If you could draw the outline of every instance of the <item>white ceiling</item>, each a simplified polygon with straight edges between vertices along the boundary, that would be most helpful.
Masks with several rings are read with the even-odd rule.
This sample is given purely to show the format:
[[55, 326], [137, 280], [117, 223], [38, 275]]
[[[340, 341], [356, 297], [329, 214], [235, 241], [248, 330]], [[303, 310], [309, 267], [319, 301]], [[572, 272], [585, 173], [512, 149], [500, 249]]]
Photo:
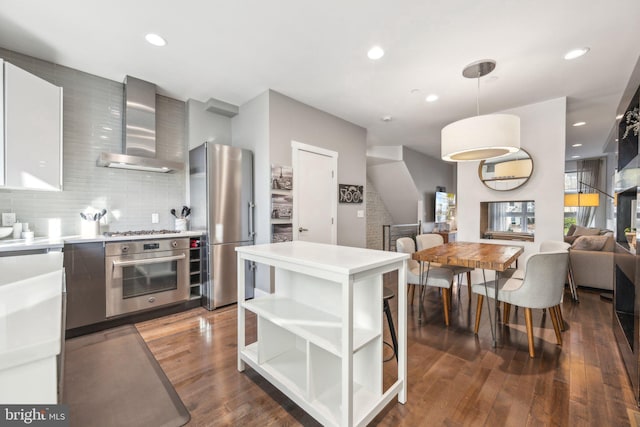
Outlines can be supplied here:
[[[185, 0], [181, 1], [135, 0], [63, 0], [0, 0], [0, 46], [121, 82], [127, 74], [158, 84], [159, 93], [185, 100], [190, 98], [205, 101], [211, 97], [240, 106], [269, 88], [369, 129], [368, 145], [404, 145], [433, 156], [440, 157], [440, 129], [448, 123], [475, 114], [477, 81], [461, 77], [463, 66], [487, 57], [497, 61], [497, 69], [480, 82], [480, 113], [488, 113], [563, 96], [568, 98], [567, 127], [567, 159], [574, 155], [589, 157], [601, 155], [612, 128], [623, 91], [640, 54], [640, 0], [397, 0], [328, 0], [311, 2], [300, 0]], [[147, 32], [157, 32], [169, 41], [163, 49], [149, 45], [143, 38]], [[566, 62], [562, 56], [571, 49], [586, 46], [592, 49], [586, 56]], [[384, 47], [386, 54], [378, 62], [367, 59], [366, 52], [374, 44]], [[440, 95], [438, 102], [426, 103], [423, 99], [431, 92]], [[576, 128], [570, 124], [585, 120], [588, 125]], [[394, 117], [389, 123], [381, 120], [385, 114]], [[579, 150], [570, 146], [575, 143], [585, 144]]]

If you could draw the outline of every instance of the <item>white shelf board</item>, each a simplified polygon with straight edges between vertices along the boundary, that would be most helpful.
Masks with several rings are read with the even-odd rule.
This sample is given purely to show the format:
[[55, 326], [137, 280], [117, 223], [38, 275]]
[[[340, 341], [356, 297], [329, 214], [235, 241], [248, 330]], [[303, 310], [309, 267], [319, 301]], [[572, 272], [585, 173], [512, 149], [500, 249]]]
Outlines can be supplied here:
[[[306, 390], [301, 387], [301, 382], [296, 383], [295, 378], [300, 378], [299, 365], [302, 364], [302, 369], [306, 373], [306, 364], [305, 359], [299, 360], [304, 357], [304, 353], [298, 350], [292, 350], [282, 355], [282, 359], [273, 361], [274, 359], [262, 364], [258, 364], [257, 359], [257, 342], [246, 347], [241, 352], [241, 358], [257, 372], [271, 383], [318, 421], [324, 425], [336, 425], [326, 417], [326, 411], [320, 411], [308, 400]], [[282, 371], [284, 361], [288, 363], [294, 362], [295, 367], [286, 366], [285, 372]]]
[[281, 354], [260, 365], [258, 363], [257, 351], [258, 342], [255, 342], [246, 347], [242, 354], [252, 360], [255, 364], [268, 371], [275, 376], [290, 389], [303, 396], [306, 394], [306, 354], [302, 351], [296, 349], [292, 349]]
[[[275, 295], [267, 295], [267, 296], [246, 301], [242, 304], [244, 308], [251, 311], [290, 332], [339, 357], [342, 357], [342, 333], [343, 323], [340, 318], [315, 308], [295, 301], [289, 298], [279, 297]], [[380, 336], [378, 332], [371, 330], [355, 327], [353, 333], [353, 353], [357, 351], [368, 343]]]
[[[340, 424], [341, 418], [340, 409], [342, 406], [340, 390], [342, 384], [337, 384], [318, 396], [312, 403], [319, 411], [323, 413], [326, 418], [332, 421], [332, 424]], [[353, 388], [353, 407], [354, 425], [359, 425], [361, 420], [366, 417], [369, 413], [380, 401], [382, 395], [377, 395], [354, 381]]]

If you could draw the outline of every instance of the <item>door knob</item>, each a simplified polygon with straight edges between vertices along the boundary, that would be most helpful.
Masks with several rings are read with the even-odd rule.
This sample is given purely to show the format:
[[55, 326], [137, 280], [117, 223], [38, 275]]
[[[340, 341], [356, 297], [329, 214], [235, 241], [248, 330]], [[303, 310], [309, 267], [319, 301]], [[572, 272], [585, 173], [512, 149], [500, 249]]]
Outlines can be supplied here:
[[298, 230], [300, 232], [308, 231], [308, 229], [301, 227], [299, 227]]

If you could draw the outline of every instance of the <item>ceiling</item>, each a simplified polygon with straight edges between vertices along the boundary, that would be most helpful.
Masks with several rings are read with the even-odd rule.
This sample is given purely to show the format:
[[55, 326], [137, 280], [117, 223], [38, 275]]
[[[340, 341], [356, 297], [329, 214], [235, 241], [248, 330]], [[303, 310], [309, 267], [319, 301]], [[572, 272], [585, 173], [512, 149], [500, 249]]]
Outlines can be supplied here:
[[[181, 1], [67, 0], [0, 0], [0, 46], [5, 48], [118, 81], [128, 74], [158, 84], [158, 92], [184, 101], [190, 98], [202, 101], [214, 98], [240, 106], [269, 88], [366, 128], [368, 145], [402, 145], [440, 158], [440, 128], [453, 121], [475, 115], [478, 80], [462, 78], [462, 68], [473, 61], [490, 58], [498, 62], [494, 72], [480, 80], [480, 113], [489, 113], [564, 96], [567, 100], [567, 160], [573, 156], [592, 157], [601, 155], [613, 128], [620, 99], [640, 54], [640, 1], [636, 0], [434, 0], [427, 1], [331, 0], [311, 2], [296, 0]], [[162, 35], [169, 43], [161, 48], [148, 45], [143, 36], [151, 31]], [[572, 61], [562, 59], [567, 50], [588, 46], [590, 53]], [[386, 54], [378, 61], [369, 60], [367, 50], [375, 44], [384, 48]], [[439, 94], [437, 102], [425, 103], [426, 94]], [[585, 120], [586, 126], [572, 127], [571, 123]], [[576, 143], [584, 144], [579, 148], [570, 147]]]

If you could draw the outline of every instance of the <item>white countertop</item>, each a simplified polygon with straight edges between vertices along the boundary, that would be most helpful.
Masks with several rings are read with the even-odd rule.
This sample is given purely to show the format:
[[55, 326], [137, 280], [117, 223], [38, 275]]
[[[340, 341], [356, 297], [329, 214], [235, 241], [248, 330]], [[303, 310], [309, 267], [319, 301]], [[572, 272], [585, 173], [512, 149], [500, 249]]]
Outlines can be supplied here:
[[249, 246], [241, 246], [236, 248], [237, 252], [249, 257], [260, 257], [292, 263], [342, 274], [353, 274], [410, 258], [408, 254], [378, 250], [299, 241], [287, 242]]
[[38, 237], [28, 241], [24, 239], [0, 239], [0, 252], [26, 251], [37, 250], [52, 250], [62, 249], [65, 243], [69, 243], [73, 244], [78, 243], [106, 242], [115, 241], [126, 241], [148, 239], [158, 239], [201, 236], [206, 232], [202, 230], [194, 230], [174, 233], [147, 235], [108, 237], [101, 235], [93, 237], [73, 236], [66, 236], [58, 238]]

